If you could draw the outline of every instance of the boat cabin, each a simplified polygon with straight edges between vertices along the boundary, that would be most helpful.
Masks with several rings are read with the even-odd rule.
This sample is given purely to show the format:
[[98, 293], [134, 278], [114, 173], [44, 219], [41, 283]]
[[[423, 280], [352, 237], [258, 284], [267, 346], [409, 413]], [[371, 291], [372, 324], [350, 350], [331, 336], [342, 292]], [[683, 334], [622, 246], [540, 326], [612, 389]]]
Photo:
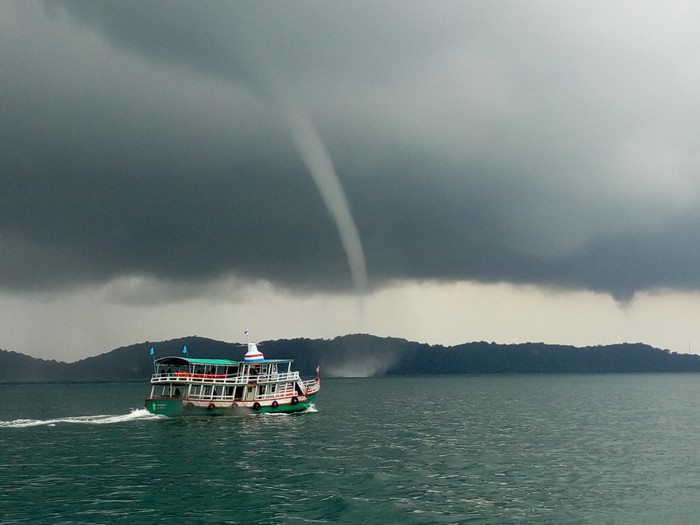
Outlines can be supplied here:
[[151, 394], [151, 398], [179, 398], [195, 400], [228, 401], [243, 401], [291, 396], [298, 394], [303, 388], [299, 374], [291, 369], [293, 359], [264, 359], [256, 361], [236, 361], [224, 359], [200, 359], [185, 357], [165, 357], [155, 360]]

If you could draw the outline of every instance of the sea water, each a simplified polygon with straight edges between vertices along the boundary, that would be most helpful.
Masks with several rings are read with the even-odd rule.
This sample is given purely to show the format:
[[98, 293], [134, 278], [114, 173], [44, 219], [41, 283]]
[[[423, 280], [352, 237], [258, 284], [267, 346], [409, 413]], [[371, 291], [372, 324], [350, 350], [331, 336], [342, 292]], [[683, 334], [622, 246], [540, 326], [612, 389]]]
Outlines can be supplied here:
[[142, 407], [147, 383], [0, 384], [0, 523], [104, 524], [401, 523], [694, 523], [700, 514], [700, 375], [657, 374], [653, 375], [554, 375], [325, 379], [314, 410], [298, 415], [259, 415], [231, 418], [169, 418], [150, 415]]

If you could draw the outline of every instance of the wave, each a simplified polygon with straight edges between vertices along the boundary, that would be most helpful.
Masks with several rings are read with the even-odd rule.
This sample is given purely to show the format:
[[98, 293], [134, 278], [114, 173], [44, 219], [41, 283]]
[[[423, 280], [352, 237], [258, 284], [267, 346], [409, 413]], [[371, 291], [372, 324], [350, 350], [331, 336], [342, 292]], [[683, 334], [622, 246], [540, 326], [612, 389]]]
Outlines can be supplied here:
[[76, 424], [111, 424], [144, 419], [159, 419], [164, 416], [150, 414], [145, 408], [132, 410], [129, 414], [115, 415], [102, 415], [80, 416], [67, 417], [50, 419], [18, 419], [7, 421], [0, 421], [0, 428], [23, 428], [41, 426], [54, 426], [61, 423]]
[[[66, 417], [49, 419], [18, 419], [6, 421], [0, 421], [0, 428], [23, 428], [43, 426], [55, 426], [58, 424], [79, 424], [96, 425], [122, 423], [134, 420], [159, 419], [165, 418], [168, 416], [155, 415], [148, 412], [145, 408], [131, 410], [131, 413], [119, 415], [101, 415], [79, 416]], [[314, 404], [311, 404], [299, 414], [310, 413], [317, 413], [318, 411]], [[289, 415], [284, 413], [267, 413], [263, 415], [272, 416], [278, 415], [283, 416]]]

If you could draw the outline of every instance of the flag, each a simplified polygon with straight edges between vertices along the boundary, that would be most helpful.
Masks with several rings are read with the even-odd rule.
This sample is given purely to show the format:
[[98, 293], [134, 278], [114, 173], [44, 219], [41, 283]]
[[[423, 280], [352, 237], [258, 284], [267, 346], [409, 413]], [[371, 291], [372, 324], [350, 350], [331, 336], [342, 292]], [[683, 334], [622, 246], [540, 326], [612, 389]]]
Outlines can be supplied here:
[[154, 349], [152, 346], [150, 349], [150, 356], [154, 356]]
[[186, 345], [184, 346], [183, 347], [182, 353], [184, 354], [187, 354], [188, 353]]
[[246, 337], [250, 334], [249, 333], [248, 329], [246, 329], [244, 330], [244, 334]]
[[316, 369], [316, 373], [318, 376], [320, 369], [320, 365], [317, 365]]

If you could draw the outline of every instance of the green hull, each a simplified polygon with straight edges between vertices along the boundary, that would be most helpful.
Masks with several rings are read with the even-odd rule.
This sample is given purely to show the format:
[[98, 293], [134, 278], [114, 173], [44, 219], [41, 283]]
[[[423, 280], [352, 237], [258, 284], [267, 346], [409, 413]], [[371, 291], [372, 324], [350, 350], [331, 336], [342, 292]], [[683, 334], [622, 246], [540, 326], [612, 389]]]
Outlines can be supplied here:
[[230, 406], [230, 403], [218, 403], [215, 401], [206, 406], [196, 406], [186, 400], [157, 398], [145, 400], [145, 407], [151, 414], [170, 416], [234, 416], [247, 415], [259, 413], [291, 413], [304, 411], [313, 403], [317, 394], [316, 393], [306, 396], [305, 400], [301, 400], [296, 404], [289, 403], [279, 404], [276, 408], [270, 405], [262, 406], [258, 409], [239, 406]]

